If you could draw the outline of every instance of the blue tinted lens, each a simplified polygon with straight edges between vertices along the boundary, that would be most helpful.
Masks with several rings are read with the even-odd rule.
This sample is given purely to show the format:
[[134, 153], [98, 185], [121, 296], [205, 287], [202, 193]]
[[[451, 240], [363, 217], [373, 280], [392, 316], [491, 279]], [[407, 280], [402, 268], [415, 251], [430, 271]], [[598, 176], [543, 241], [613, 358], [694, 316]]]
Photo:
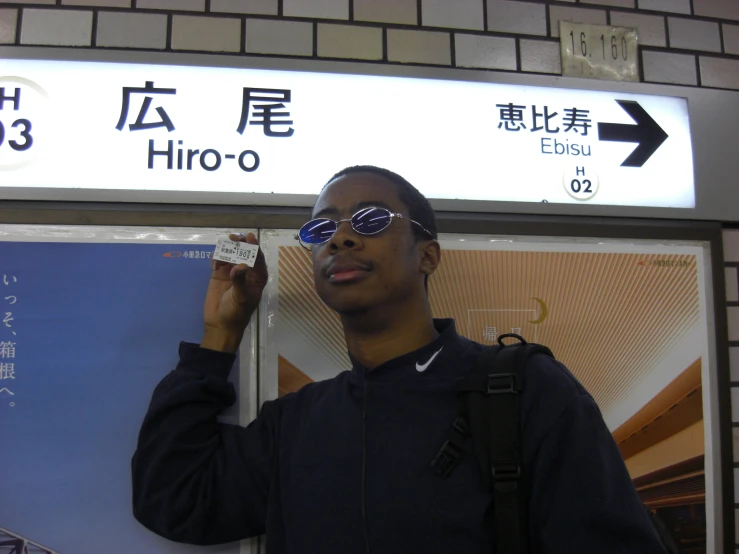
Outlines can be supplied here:
[[359, 211], [352, 217], [351, 222], [353, 229], [360, 234], [374, 234], [383, 230], [389, 226], [391, 222], [391, 214], [387, 209], [370, 207]]
[[335, 221], [328, 219], [316, 219], [308, 222], [299, 230], [299, 237], [302, 242], [308, 244], [320, 244], [326, 242], [334, 234], [337, 229], [337, 225]]

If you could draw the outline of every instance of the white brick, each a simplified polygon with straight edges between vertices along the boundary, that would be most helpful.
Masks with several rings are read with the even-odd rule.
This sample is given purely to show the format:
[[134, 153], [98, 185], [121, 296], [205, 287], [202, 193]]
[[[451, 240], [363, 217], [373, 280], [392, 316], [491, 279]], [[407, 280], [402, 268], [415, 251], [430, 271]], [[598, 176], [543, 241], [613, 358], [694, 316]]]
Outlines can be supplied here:
[[447, 27], [461, 29], [484, 30], [483, 4], [481, 0], [422, 0], [422, 26]]
[[14, 9], [0, 9], [0, 44], [11, 44], [15, 42], [16, 36], [17, 15], [18, 11]]
[[739, 262], [739, 230], [723, 230], [723, 249], [724, 261], [731, 262]]
[[726, 268], [725, 271], [726, 293], [726, 300], [729, 302], [735, 302], [739, 301], [739, 282], [737, 276], [737, 268]]
[[559, 21], [566, 21], [580, 23], [588, 23], [600, 25], [604, 25], [607, 23], [606, 12], [602, 10], [578, 8], [572, 7], [550, 6], [550, 35], [554, 37], [559, 37]]
[[418, 22], [417, 0], [354, 0], [354, 19], [358, 21], [367, 21], [416, 25]]
[[283, 0], [283, 14], [288, 17], [302, 17], [328, 19], [348, 19], [349, 13], [349, 0]]
[[[739, 387], [731, 387], [731, 402], [732, 422], [739, 422]], [[739, 498], [739, 496], [736, 497]]]
[[210, 11], [216, 13], [242, 13], [249, 14], [278, 15], [278, 0], [211, 0]]
[[542, 4], [509, 0], [488, 0], [488, 29], [492, 31], [531, 35], [547, 35], [546, 18], [546, 6]]
[[700, 56], [700, 67], [702, 83], [703, 86], [721, 88], [735, 89], [739, 90], [739, 60], [706, 57]]
[[580, 3], [585, 4], [594, 4], [611, 6], [616, 7], [630, 8], [634, 8], [635, 4], [634, 0], [580, 0]]
[[724, 51], [728, 54], [739, 54], [739, 25], [731, 25], [723, 24], [723, 28], [722, 32], [723, 36]]
[[730, 347], [729, 350], [730, 374], [730, 380], [735, 382], [739, 382], [739, 347]]
[[106, 7], [131, 8], [131, 0], [62, 0], [62, 5], [77, 6], [89, 6]]
[[21, 34], [21, 44], [72, 46], [90, 46], [92, 31], [92, 12], [75, 10], [46, 10], [26, 9], [23, 14]]
[[167, 26], [167, 16], [163, 14], [140, 13], [130, 12], [99, 12], [98, 18], [96, 46], [103, 47], [162, 49], [166, 48]]
[[205, 0], [137, 0], [137, 8], [142, 9], [155, 9], [171, 11], [205, 11]]
[[538, 73], [561, 74], [561, 48], [558, 42], [539, 40], [528, 40], [522, 39], [520, 42], [520, 49], [521, 71], [534, 72]]
[[493, 37], [477, 35], [455, 34], [455, 58], [457, 67], [472, 67], [516, 71], [516, 48], [515, 39], [511, 38]]
[[688, 85], [697, 85], [697, 78], [695, 57], [691, 55], [675, 54], [662, 52], [644, 51], [642, 55], [642, 63], [645, 81], [664, 83]]
[[638, 41], [640, 45], [655, 46], [666, 47], [666, 41], [665, 22], [664, 17], [627, 12], [611, 12], [611, 25], [618, 27], [623, 27], [636, 28], [638, 33]]
[[721, 52], [721, 43], [718, 23], [681, 18], [669, 17], [668, 22], [670, 41], [670, 47], [675, 48]]
[[56, 0], [25, 0], [21, 1], [17, 0], [0, 0], [0, 4], [24, 4], [47, 5], [52, 5], [56, 4]]
[[382, 29], [378, 27], [368, 27], [352, 25], [324, 24], [318, 24], [317, 50], [318, 57], [347, 58], [373, 60], [381, 60], [383, 56], [382, 35]]
[[246, 22], [246, 53], [305, 56], [313, 56], [313, 24], [308, 22], [256, 19], [248, 18]]
[[728, 331], [729, 341], [739, 341], [739, 307], [727, 307]]
[[388, 60], [394, 62], [431, 64], [436, 65], [451, 65], [450, 38], [449, 34], [440, 32], [417, 31], [409, 30], [387, 29], [387, 40]]
[[726, 19], [739, 20], [739, 2], [736, 0], [693, 0], [694, 14], [697, 16], [705, 16]]
[[241, 45], [241, 20], [236, 18], [176, 15], [173, 17], [171, 47], [175, 50], [185, 50], [223, 52], [239, 52]]
[[[739, 462], [739, 428], [733, 428], [733, 459], [735, 462]], [[735, 510], [735, 516], [738, 529], [739, 527], [739, 510]]]
[[639, 0], [639, 8], [643, 10], [651, 10], [675, 13], [690, 14], [691, 12], [690, 0]]

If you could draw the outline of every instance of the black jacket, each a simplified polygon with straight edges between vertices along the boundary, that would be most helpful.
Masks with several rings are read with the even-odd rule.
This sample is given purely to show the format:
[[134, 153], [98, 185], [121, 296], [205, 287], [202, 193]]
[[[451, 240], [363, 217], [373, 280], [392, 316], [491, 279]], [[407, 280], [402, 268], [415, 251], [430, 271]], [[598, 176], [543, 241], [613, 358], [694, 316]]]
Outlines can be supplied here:
[[[268, 553], [345, 554], [436, 553], [443, 554], [495, 552], [491, 497], [481, 489], [475, 460], [470, 451], [446, 481], [434, 475], [431, 465], [456, 414], [455, 381], [469, 372], [481, 346], [458, 335], [451, 320], [436, 320], [439, 338], [422, 349], [389, 361], [369, 372], [353, 360], [353, 369], [263, 405], [259, 417], [247, 427], [219, 424], [216, 415], [235, 401], [235, 392], [226, 379], [235, 357], [182, 342], [178, 367], [164, 378], [155, 390], [132, 463], [134, 515], [147, 528], [172, 540], [200, 544], [229, 542], [266, 532]], [[526, 369], [526, 387], [522, 400], [524, 483], [529, 499], [529, 524], [532, 554], [661, 553], [665, 552], [639, 500], [616, 445], [593, 399], [562, 364], [537, 354]]]

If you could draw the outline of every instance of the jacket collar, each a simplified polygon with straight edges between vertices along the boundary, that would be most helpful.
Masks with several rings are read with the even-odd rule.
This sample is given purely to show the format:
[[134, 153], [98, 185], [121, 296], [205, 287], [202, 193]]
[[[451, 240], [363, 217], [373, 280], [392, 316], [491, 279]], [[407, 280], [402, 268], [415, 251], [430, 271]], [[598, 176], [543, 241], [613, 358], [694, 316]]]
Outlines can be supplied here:
[[351, 377], [351, 382], [358, 385], [362, 385], [367, 381], [399, 381], [409, 379], [427, 379], [437, 377], [449, 377], [449, 362], [459, 360], [460, 353], [465, 350], [471, 344], [469, 340], [457, 334], [454, 319], [434, 319], [433, 323], [439, 335], [435, 340], [419, 349], [412, 351], [390, 360], [370, 370], [361, 365], [356, 359], [349, 355], [352, 364]]

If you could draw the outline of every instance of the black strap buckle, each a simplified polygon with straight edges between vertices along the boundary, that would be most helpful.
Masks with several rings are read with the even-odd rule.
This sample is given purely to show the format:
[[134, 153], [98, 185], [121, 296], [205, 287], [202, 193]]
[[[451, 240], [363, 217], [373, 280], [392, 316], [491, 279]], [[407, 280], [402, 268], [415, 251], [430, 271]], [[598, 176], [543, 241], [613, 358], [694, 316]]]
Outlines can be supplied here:
[[512, 463], [497, 463], [493, 462], [491, 465], [491, 472], [494, 483], [516, 481], [521, 477], [521, 468], [518, 464]]
[[442, 478], [448, 477], [452, 472], [461, 458], [463, 451], [451, 442], [447, 440], [442, 446], [440, 452], [431, 464], [438, 476]]
[[494, 374], [488, 375], [487, 391], [486, 392], [487, 395], [496, 394], [502, 394], [509, 393], [518, 394], [519, 392], [516, 388], [516, 375], [512, 373], [508, 373], [504, 374]]

